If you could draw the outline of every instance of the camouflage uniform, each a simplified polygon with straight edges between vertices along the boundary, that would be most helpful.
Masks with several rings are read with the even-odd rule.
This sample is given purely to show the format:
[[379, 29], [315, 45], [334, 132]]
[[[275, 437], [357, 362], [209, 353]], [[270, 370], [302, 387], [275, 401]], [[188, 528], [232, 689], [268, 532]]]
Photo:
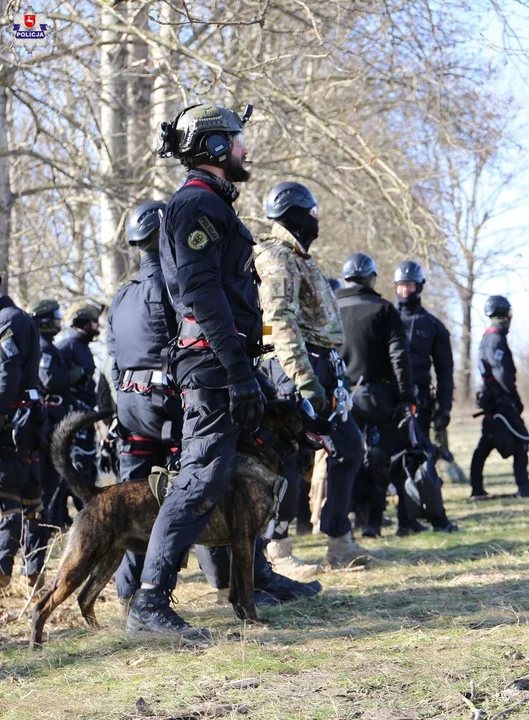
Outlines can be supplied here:
[[335, 296], [317, 264], [290, 232], [275, 222], [271, 234], [262, 236], [255, 252], [255, 264], [261, 280], [260, 293], [264, 323], [272, 328], [272, 342], [278, 359], [286, 375], [298, 386], [305, 379], [313, 377], [314, 373], [306, 348], [305, 343], [331, 349], [338, 347], [344, 342], [343, 325]]
[[[271, 338], [280, 367], [279, 374], [272, 362], [269, 371], [280, 395], [294, 394], [296, 388], [316, 376], [326, 392], [327, 400], [331, 401], [336, 382], [328, 357], [329, 351], [340, 346], [344, 340], [343, 326], [336, 299], [325, 277], [316, 263], [289, 231], [275, 223], [271, 233], [260, 237], [255, 253], [255, 265], [261, 279], [260, 294], [264, 323], [272, 328]], [[322, 509], [321, 530], [332, 538], [341, 538], [350, 534], [351, 528], [348, 516], [354, 479], [361, 461], [361, 435], [351, 416], [346, 423], [339, 422], [333, 438], [343, 462], [329, 458], [327, 501]], [[327, 415], [331, 413], [330, 401], [326, 410], [320, 414]]]

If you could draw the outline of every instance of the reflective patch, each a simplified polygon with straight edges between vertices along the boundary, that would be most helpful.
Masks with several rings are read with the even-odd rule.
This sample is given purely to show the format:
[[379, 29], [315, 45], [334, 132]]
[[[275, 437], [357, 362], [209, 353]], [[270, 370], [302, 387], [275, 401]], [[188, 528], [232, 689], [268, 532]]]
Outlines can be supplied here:
[[196, 230], [189, 235], [187, 239], [187, 243], [190, 248], [196, 250], [202, 249], [208, 245], [209, 240], [206, 234], [202, 231]]
[[217, 241], [220, 237], [218, 233], [213, 224], [207, 216], [201, 216], [198, 220], [198, 222], [209, 237], [213, 241]]
[[43, 353], [40, 360], [39, 367], [43, 368], [44, 369], [49, 369], [51, 366], [53, 360], [53, 356], [52, 355], [47, 353]]
[[504, 356], [504, 351], [500, 350], [502, 349], [497, 349], [494, 354], [494, 359], [500, 362], [503, 358]]
[[18, 355], [20, 351], [16, 342], [13, 336], [13, 332], [10, 328], [6, 333], [4, 333], [0, 339], [0, 349], [2, 352], [4, 359], [9, 359]]

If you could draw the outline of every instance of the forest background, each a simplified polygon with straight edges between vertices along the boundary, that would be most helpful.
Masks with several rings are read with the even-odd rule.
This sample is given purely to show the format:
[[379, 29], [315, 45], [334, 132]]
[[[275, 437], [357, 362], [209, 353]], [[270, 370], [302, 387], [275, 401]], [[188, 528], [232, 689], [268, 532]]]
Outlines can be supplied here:
[[[470, 402], [475, 377], [473, 349], [484, 321], [482, 310], [485, 293], [509, 294], [515, 308], [514, 335], [522, 389], [529, 392], [529, 344], [525, 336], [529, 258], [526, 211], [529, 170], [526, 143], [529, 5], [525, 0], [179, 0], [150, 2], [43, 1], [32, 7], [0, 0], [0, 271], [3, 289], [24, 307], [38, 297], [56, 296], [65, 308], [79, 296], [92, 295], [108, 303], [119, 285], [137, 268], [138, 256], [126, 244], [125, 229], [129, 211], [146, 198], [168, 200], [183, 178], [183, 168], [175, 161], [156, 158], [159, 125], [192, 102], [213, 101], [241, 111], [248, 102], [256, 108], [244, 134], [252, 162], [252, 181], [243, 187], [237, 208], [254, 233], [265, 230], [263, 200], [271, 186], [285, 178], [309, 184], [319, 201], [322, 229], [314, 252], [328, 274], [337, 276], [348, 253], [363, 250], [374, 256], [380, 268], [379, 290], [392, 299], [391, 275], [396, 264], [409, 256], [422, 262], [428, 272], [425, 301], [451, 329], [458, 368], [458, 398]], [[14, 15], [30, 11], [46, 16], [46, 41], [31, 52], [12, 43]]]

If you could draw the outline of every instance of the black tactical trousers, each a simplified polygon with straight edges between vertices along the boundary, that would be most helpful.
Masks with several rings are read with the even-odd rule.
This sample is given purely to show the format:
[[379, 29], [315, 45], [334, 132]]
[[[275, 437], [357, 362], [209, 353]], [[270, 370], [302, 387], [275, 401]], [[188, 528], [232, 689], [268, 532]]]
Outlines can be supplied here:
[[22, 501], [23, 507], [23, 536], [21, 573], [27, 575], [34, 575], [39, 573], [43, 566], [46, 556], [47, 546], [50, 535], [49, 531], [42, 523], [44, 522], [42, 500], [41, 484], [40, 451], [34, 451], [24, 456], [24, 463], [27, 467], [27, 478], [24, 488]]
[[15, 450], [10, 430], [2, 430], [0, 434], [0, 573], [11, 577], [16, 553], [21, 550], [23, 540], [22, 536], [23, 516], [33, 512], [40, 507], [40, 487], [36, 487], [29, 475], [30, 464], [27, 457]]
[[[205, 528], [214, 507], [229, 489], [235, 472], [236, 462], [236, 447], [240, 429], [233, 421], [229, 408], [229, 398], [227, 389], [220, 389], [211, 401], [191, 402], [184, 415], [181, 464], [181, 469], [166, 498], [153, 527], [141, 578], [142, 582], [169, 588], [187, 550], [197, 539]], [[197, 390], [199, 385], [188, 385], [181, 390]]]
[[[150, 474], [152, 467], [156, 465], [165, 466], [167, 455], [167, 449], [163, 446], [152, 441], [151, 449], [136, 450], [127, 443], [125, 450], [123, 441], [119, 442], [119, 473], [117, 481], [122, 482], [144, 479]], [[140, 586], [140, 580], [144, 565], [145, 554], [126, 551], [114, 578], [116, 585], [118, 597], [123, 599], [130, 598]]]
[[[484, 491], [483, 474], [485, 462], [489, 455], [496, 447], [495, 436], [488, 431], [488, 418], [484, 418], [482, 426], [482, 434], [472, 457], [470, 473], [470, 479], [472, 490], [472, 495], [482, 495]], [[527, 468], [528, 460], [528, 444], [518, 439], [514, 442], [513, 465], [513, 471], [516, 484], [523, 493], [529, 492], [529, 480]], [[527, 430], [519, 414], [513, 412], [505, 411], [505, 408], [500, 408], [516, 431], [523, 435], [527, 435]]]

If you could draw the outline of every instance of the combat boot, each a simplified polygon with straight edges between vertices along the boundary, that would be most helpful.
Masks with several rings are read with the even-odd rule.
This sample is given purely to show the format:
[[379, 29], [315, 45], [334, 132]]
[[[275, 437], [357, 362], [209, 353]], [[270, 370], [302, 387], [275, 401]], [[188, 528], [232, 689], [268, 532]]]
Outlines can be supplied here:
[[460, 531], [456, 523], [453, 523], [447, 519], [443, 524], [437, 524], [433, 526], [434, 532], [449, 533], [449, 534]]
[[212, 643], [211, 636], [208, 630], [194, 628], [183, 620], [170, 606], [171, 595], [169, 591], [159, 588], [139, 589], [135, 594], [130, 605], [127, 621], [127, 636], [140, 636], [148, 633], [163, 638], [176, 640], [183, 646], [201, 649], [209, 647]]
[[305, 582], [300, 582], [296, 581], [274, 572], [269, 564], [264, 558], [257, 555], [254, 572], [254, 586], [256, 593], [262, 598], [269, 596], [280, 602], [289, 602], [304, 598], [312, 597], [320, 592], [322, 588], [321, 584], [317, 581]]
[[323, 568], [318, 564], [314, 564], [306, 563], [292, 554], [293, 544], [291, 538], [287, 537], [279, 540], [271, 540], [267, 546], [267, 554], [274, 571], [285, 577], [300, 581], [304, 581], [317, 574], [323, 573]]
[[371, 555], [368, 552], [354, 541], [351, 530], [344, 535], [336, 538], [328, 537], [327, 561], [330, 566], [334, 568], [345, 567], [352, 564], [365, 564]]

